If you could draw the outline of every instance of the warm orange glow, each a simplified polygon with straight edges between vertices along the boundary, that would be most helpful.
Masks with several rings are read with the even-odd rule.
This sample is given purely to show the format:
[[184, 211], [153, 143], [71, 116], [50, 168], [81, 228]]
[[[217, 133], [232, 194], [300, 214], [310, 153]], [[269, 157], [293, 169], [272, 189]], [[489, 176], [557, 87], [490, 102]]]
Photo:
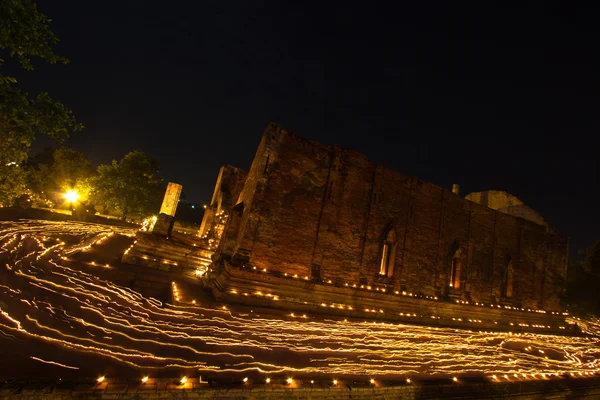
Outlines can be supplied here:
[[72, 203], [77, 201], [80, 197], [78, 193], [74, 190], [68, 190], [63, 196], [66, 200], [67, 202]]
[[180, 382], [182, 385], [186, 383], [187, 381], [187, 376], [186, 378], [185, 376], [181, 378]]
[[105, 376], [101, 376], [97, 378], [97, 382], [100, 383], [101, 383], [105, 380]]
[[149, 377], [147, 376], [146, 376], [142, 378], [142, 382], [145, 383], [148, 381]]
[[[112, 230], [116, 235], [136, 234], [133, 230], [89, 224], [81, 225], [58, 222], [29, 222], [24, 226], [0, 227], [1, 270], [11, 271], [0, 284], [0, 301], [10, 306], [0, 308], [0, 330], [36, 344], [45, 343], [72, 348], [76, 353], [90, 353], [107, 362], [118, 362], [141, 371], [172, 369], [188, 373], [193, 370], [209, 374], [227, 369], [227, 373], [240, 373], [242, 378], [254, 367], [261, 371], [263, 383], [270, 383], [269, 374], [301, 373], [308, 376], [323, 376], [325, 385], [340, 376], [339, 387], [349, 375], [362, 375], [361, 382], [379, 386], [373, 376], [403, 376], [407, 385], [411, 383], [410, 376], [443, 374], [454, 382], [462, 382], [463, 374], [478, 372], [493, 382], [551, 379], [560, 374], [586, 378], [598, 370], [596, 338], [539, 334], [523, 331], [507, 332], [445, 328], [360, 318], [309, 316], [304, 311], [277, 309], [268, 315], [218, 304], [193, 301], [187, 287], [172, 282], [171, 295], [185, 301], [164, 305], [157, 300], [151, 299], [77, 269], [76, 254], [107, 238]], [[391, 315], [390, 308], [374, 309], [375, 305], [357, 303], [353, 305], [327, 302], [315, 304], [320, 308], [367, 311], [373, 316]], [[62, 314], [62, 308], [81, 311], [70, 321], [80, 329], [104, 333], [82, 338], [60, 320], [49, 315]], [[275, 354], [283, 348], [316, 361], [305, 364], [284, 358], [264, 357], [268, 353]], [[246, 294], [241, 288], [237, 296], [256, 296], [256, 290], [262, 290], [261, 299], [285, 301], [284, 293], [257, 288]], [[598, 321], [586, 321], [580, 326], [597, 338], [600, 328]], [[84, 265], [105, 266], [106, 261], [89, 252]], [[436, 315], [418, 315], [405, 309], [401, 312], [402, 317], [437, 319]], [[50, 363], [61, 368], [78, 368], [31, 356], [34, 361]], [[281, 379], [294, 387], [298, 382], [284, 375]], [[496, 304], [470, 303], [474, 306], [498, 308]], [[397, 292], [407, 296], [419, 296], [418, 292], [408, 293], [399, 288]], [[198, 344], [208, 342], [215, 346], [208, 351]], [[367, 343], [360, 343], [356, 338], [371, 338]], [[515, 319], [514, 328], [521, 328], [521, 321]], [[372, 291], [384, 289], [374, 284]], [[456, 314], [457, 323], [465, 315]], [[104, 376], [97, 381], [110, 383]], [[181, 383], [192, 383], [186, 377]], [[457, 305], [470, 302], [457, 300]], [[76, 237], [96, 239], [84, 241]], [[24, 242], [29, 248], [22, 252]]]

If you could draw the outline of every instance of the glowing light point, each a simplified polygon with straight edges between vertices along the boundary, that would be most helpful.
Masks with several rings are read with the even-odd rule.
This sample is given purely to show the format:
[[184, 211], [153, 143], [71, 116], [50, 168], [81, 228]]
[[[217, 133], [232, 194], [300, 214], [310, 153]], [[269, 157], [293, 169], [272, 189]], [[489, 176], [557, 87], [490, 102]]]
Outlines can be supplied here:
[[457, 377], [453, 377], [453, 381], [456, 382], [458, 382], [458, 378]]
[[186, 382], [187, 384], [187, 377], [185, 376], [181, 378], [180, 382], [183, 386]]
[[76, 202], [79, 198], [80, 197], [78, 193], [76, 191], [72, 190], [68, 190], [63, 196], [66, 200], [67, 202], [71, 203]]
[[287, 384], [291, 384], [293, 383], [293, 379], [291, 378], [289, 378], [286, 380]]
[[146, 383], [148, 381], [149, 377], [147, 376], [144, 377], [140, 380], [144, 383]]
[[268, 384], [268, 382], [269, 384], [271, 380], [269, 379], [271, 378], [266, 378], [265, 382]]
[[374, 384], [375, 382], [375, 380], [371, 378], [370, 381], [371, 384]]
[[337, 379], [334, 379], [333, 381], [333, 385], [337, 385], [338, 382]]
[[105, 380], [105, 376], [101, 376], [97, 378], [97, 382], [100, 383], [101, 383]]
[[244, 383], [247, 383], [248, 381], [248, 377], [244, 377], [243, 380]]

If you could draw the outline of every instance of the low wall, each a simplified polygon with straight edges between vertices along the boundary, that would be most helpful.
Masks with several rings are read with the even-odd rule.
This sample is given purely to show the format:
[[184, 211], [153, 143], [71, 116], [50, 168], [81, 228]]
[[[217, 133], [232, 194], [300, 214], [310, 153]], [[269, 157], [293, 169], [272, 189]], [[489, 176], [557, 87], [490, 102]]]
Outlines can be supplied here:
[[225, 262], [223, 266], [215, 269], [207, 279], [216, 298], [228, 302], [254, 305], [292, 311], [340, 316], [346, 318], [364, 318], [396, 321], [429, 325], [487, 330], [499, 330], [517, 332], [529, 332], [566, 335], [580, 335], [575, 326], [567, 323], [564, 315], [556, 313], [544, 313], [488, 304], [468, 304], [463, 301], [453, 302], [430, 298], [422, 298], [410, 293], [378, 292], [369, 288], [337, 287], [328, 283], [318, 284], [302, 277], [285, 276], [251, 267], [235, 267]]
[[138, 232], [136, 235], [136, 241], [130, 248], [126, 250], [122, 258], [122, 262], [137, 265], [143, 266], [164, 271], [179, 272], [194, 275], [198, 269], [203, 274], [210, 262], [213, 251], [199, 247], [194, 247], [194, 243], [190, 243], [190, 239], [174, 237], [170, 239], [144, 232]]
[[492, 382], [461, 382], [457, 383], [419, 382], [381, 387], [362, 387], [351, 384], [334, 386], [318, 384], [297, 388], [283, 387], [286, 385], [266, 384], [253, 385], [249, 384], [228, 385], [218, 384], [187, 384], [183, 387], [174, 382], [144, 385], [127, 383], [105, 384], [57, 382], [49, 383], [8, 383], [0, 384], [0, 400], [58, 400], [77, 399], [120, 400], [133, 399], [164, 400], [173, 399], [298, 399], [461, 399], [579, 399], [600, 397], [600, 379], [595, 377], [586, 379], [558, 378], [554, 380], [490, 383]]

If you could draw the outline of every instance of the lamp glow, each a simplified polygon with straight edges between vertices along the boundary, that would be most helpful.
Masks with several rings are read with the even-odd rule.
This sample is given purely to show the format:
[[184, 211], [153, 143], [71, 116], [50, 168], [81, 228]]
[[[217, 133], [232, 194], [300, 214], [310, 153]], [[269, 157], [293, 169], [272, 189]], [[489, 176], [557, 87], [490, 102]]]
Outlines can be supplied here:
[[78, 193], [74, 190], [69, 190], [63, 195], [67, 202], [71, 203], [76, 202], [79, 198], [80, 197]]

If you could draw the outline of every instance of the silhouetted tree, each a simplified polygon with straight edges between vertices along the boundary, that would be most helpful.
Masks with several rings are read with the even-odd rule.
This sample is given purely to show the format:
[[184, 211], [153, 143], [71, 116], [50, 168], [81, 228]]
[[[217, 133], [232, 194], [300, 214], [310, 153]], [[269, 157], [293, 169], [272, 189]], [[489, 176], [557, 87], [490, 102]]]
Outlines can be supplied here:
[[101, 205], [108, 209], [119, 211], [123, 219], [129, 216], [143, 217], [152, 214], [156, 214], [159, 210], [161, 200], [164, 190], [162, 180], [159, 176], [159, 169], [158, 162], [152, 159], [141, 151], [135, 150], [129, 153], [118, 162], [114, 159], [111, 164], [103, 164], [98, 167], [96, 176], [93, 180], [91, 198], [96, 204]]
[[[20, 166], [27, 158], [27, 154], [37, 133], [45, 134], [61, 142], [68, 138], [70, 132], [81, 129], [82, 125], [77, 123], [70, 110], [60, 103], [54, 100], [46, 93], [40, 93], [33, 98], [16, 86], [17, 80], [13, 77], [4, 75], [0, 69], [0, 203], [8, 204], [25, 191], [25, 174]], [[52, 64], [59, 62], [68, 63], [67, 59], [54, 54], [52, 47], [59, 41], [50, 28], [50, 19], [38, 11], [34, 2], [30, 0], [1, 0], [0, 5], [0, 49], [6, 50], [11, 57], [15, 57], [23, 69], [32, 70], [31, 57], [38, 57]], [[4, 60], [0, 58], [0, 68], [4, 65]]]
[[591, 314], [596, 316], [600, 316], [600, 296], [598, 296], [598, 287], [600, 287], [600, 241], [596, 241], [586, 249], [579, 253], [585, 255], [583, 260], [570, 260], [567, 273], [567, 288], [565, 301], [570, 310], [574, 311], [580, 314]]
[[25, 167], [28, 177], [28, 186], [30, 190], [40, 198], [56, 201], [60, 201], [60, 196], [65, 192], [69, 190], [76, 190], [79, 194], [82, 202], [87, 200], [90, 190], [90, 180], [95, 173], [87, 157], [82, 153], [70, 148], [62, 147], [55, 149], [48, 149], [29, 160]]

